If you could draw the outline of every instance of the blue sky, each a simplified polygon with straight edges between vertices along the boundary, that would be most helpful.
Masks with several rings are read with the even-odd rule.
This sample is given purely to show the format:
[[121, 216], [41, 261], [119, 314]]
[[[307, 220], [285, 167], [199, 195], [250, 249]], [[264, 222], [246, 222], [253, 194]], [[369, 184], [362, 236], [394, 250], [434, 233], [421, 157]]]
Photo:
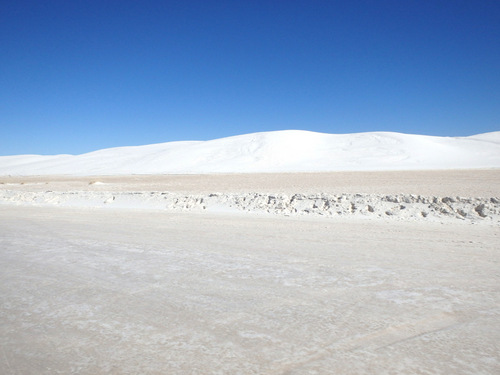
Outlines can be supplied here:
[[500, 130], [500, 1], [421, 0], [325, 1], [266, 0], [168, 1], [86, 0], [42, 1], [2, 0], [0, 7], [0, 155], [82, 153], [109, 147], [146, 144], [182, 140], [204, 140], [254, 132], [288, 129], [300, 129], [331, 133], [387, 131], [448, 136], [461, 136]]

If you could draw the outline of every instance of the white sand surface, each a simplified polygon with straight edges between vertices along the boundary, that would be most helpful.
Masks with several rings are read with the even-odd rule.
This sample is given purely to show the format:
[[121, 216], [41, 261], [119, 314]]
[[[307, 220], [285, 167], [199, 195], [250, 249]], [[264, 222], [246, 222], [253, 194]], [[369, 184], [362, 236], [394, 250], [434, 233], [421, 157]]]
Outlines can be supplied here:
[[339, 194], [343, 193], [386, 194], [416, 194], [444, 196], [448, 195], [470, 197], [474, 196], [479, 197], [500, 196], [500, 168], [494, 169], [446, 170], [386, 171], [359, 171], [300, 173], [204, 174], [180, 175], [173, 174], [159, 175], [80, 176], [57, 175], [39, 176], [0, 176], [0, 189], [7, 189], [19, 191], [142, 191], [171, 192], [187, 194], [207, 194], [216, 192], [227, 193], [246, 193], [250, 192], [273, 193], [318, 193]]
[[500, 303], [499, 254], [500, 231], [499, 227], [453, 223], [369, 221], [229, 215], [93, 209], [66, 209], [59, 207], [31, 207], [4, 205], [0, 207], [0, 373], [5, 374], [416, 374], [497, 374], [500, 370]]
[[117, 175], [140, 174], [179, 174], [285, 172], [309, 172], [391, 170], [454, 169], [500, 168], [500, 131], [467, 137], [440, 137], [384, 132], [376, 132], [345, 134], [327, 134], [296, 130], [285, 130], [249, 134], [206, 141], [172, 142], [140, 146], [111, 148], [80, 155], [26, 155], [0, 156], [0, 176], [11, 175]]
[[413, 374], [497, 374], [500, 370], [500, 169], [250, 174], [91, 176], [1, 176], [0, 180], [0, 374]]
[[500, 169], [486, 170], [412, 171], [306, 173], [202, 175], [123, 176], [96, 176], [90, 177], [56, 176], [0, 177], [0, 204], [125, 209], [151, 209], [173, 211], [240, 212], [294, 216], [321, 216], [326, 218], [353, 217], [368, 219], [390, 218], [394, 220], [457, 221], [466, 221], [470, 223], [500, 225]]

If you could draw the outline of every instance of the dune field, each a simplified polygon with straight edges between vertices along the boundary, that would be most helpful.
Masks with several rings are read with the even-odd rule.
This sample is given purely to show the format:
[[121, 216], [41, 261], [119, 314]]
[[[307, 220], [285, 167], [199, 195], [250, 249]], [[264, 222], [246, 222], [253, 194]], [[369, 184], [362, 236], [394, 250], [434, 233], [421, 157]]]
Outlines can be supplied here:
[[[0, 156], [0, 374], [497, 374], [500, 370], [500, 144], [498, 132], [459, 139], [382, 133], [342, 136], [293, 131], [256, 134], [211, 141], [103, 150], [76, 156]], [[302, 140], [301, 152], [284, 152]], [[189, 160], [178, 159], [183, 151], [190, 154]]]

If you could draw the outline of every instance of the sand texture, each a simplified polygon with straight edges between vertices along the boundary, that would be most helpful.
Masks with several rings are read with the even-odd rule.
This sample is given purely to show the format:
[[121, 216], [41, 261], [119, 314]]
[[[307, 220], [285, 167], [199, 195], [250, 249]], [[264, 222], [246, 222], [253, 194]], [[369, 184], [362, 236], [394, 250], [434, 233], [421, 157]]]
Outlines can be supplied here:
[[260, 174], [79, 177], [63, 176], [1, 177], [0, 185], [0, 374], [44, 375], [61, 374], [348, 374], [496, 374], [500, 372], [500, 198], [499, 170], [309, 173], [301, 174]]
[[0, 211], [0, 345], [0, 373], [5, 374], [259, 374], [497, 374], [500, 368], [499, 326], [500, 285], [498, 272], [500, 231], [498, 227], [453, 224], [365, 222], [270, 217], [107, 210], [85, 210], [54, 208], [1, 206]]
[[270, 214], [290, 216], [355, 217], [366, 219], [386, 218], [400, 220], [457, 220], [474, 223], [500, 224], [500, 170], [464, 170], [458, 171], [380, 172], [348, 172], [293, 174], [267, 174], [130, 176], [88, 177], [48, 176], [3, 178], [0, 185], [0, 204], [77, 207], [96, 208], [149, 209], [175, 211], [242, 212], [257, 214]]
[[470, 170], [406, 171], [352, 172], [306, 173], [220, 174], [185, 175], [140, 175], [118, 176], [0, 176], [0, 189], [12, 189], [26, 191], [162, 191], [181, 193], [212, 193], [216, 192], [231, 193], [241, 192], [286, 193], [317, 193], [340, 194], [344, 193], [389, 194], [413, 194], [442, 196], [487, 197], [500, 195], [500, 169], [474, 169]]

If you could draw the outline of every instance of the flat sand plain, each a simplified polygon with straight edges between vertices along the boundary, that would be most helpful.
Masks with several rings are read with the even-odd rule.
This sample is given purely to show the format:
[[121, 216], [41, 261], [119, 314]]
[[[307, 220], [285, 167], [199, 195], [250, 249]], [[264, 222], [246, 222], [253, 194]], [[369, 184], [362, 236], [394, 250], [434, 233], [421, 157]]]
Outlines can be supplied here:
[[[366, 220], [336, 218], [264, 216], [205, 212], [178, 212], [159, 210], [43, 207], [2, 204], [0, 212], [0, 374], [330, 374], [498, 374], [500, 370], [500, 226], [461, 222]], [[219, 192], [411, 194], [476, 197], [500, 197], [500, 170], [468, 171], [375, 172], [237, 175], [127, 176], [70, 177], [66, 176], [2, 177], [0, 189], [26, 191], [169, 191], [189, 194]]]
[[228, 193], [251, 192], [290, 193], [315, 193], [340, 194], [344, 193], [379, 194], [412, 194], [446, 196], [485, 197], [500, 196], [500, 169], [487, 169], [483, 170], [456, 170], [410, 171], [358, 172], [298, 173], [240, 174], [182, 175], [148, 175], [112, 176], [0, 176], [0, 188], [35, 191], [67, 191], [71, 190], [88, 191], [166, 191], [184, 193], [211, 193], [215, 192]]
[[0, 206], [0, 374], [353, 374], [498, 374], [500, 369], [500, 231], [499, 227], [458, 224], [366, 222], [229, 215], [35, 207]]

